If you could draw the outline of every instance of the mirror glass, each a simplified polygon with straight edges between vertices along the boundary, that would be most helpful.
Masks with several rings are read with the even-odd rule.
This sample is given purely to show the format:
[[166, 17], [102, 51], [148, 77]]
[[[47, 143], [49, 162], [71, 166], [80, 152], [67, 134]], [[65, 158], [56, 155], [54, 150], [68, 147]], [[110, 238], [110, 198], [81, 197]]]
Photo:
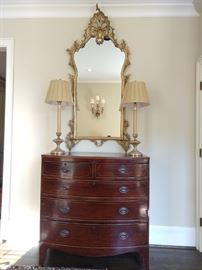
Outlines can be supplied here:
[[[75, 137], [79, 138], [82, 137], [105, 137], [112, 138], [121, 137], [122, 119], [120, 109], [119, 111], [121, 100], [121, 72], [125, 57], [125, 54], [119, 48], [115, 47], [114, 43], [110, 40], [105, 41], [99, 45], [96, 42], [95, 38], [91, 38], [86, 44], [84, 48], [80, 49], [75, 55], [75, 63], [78, 71], [77, 84], [76, 115]], [[99, 107], [100, 105], [100, 112], [99, 113]]]

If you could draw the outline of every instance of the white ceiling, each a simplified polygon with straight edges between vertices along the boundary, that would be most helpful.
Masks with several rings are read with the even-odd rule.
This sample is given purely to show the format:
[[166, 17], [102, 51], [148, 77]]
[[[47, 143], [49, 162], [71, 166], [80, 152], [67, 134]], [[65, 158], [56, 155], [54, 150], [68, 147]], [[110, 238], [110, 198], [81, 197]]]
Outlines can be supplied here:
[[159, 16], [198, 16], [198, 14], [193, 6], [197, 7], [198, 12], [202, 4], [202, 0], [0, 0], [0, 17], [8, 18], [45, 17], [87, 17], [91, 16], [92, 12], [95, 8], [97, 2], [105, 14], [111, 17], [139, 17], [144, 16], [148, 17]]

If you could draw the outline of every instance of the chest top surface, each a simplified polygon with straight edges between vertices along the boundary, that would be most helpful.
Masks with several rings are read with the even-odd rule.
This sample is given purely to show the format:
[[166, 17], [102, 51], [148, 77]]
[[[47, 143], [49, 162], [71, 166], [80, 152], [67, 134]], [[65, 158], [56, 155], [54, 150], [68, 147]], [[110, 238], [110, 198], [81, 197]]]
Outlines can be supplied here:
[[141, 163], [148, 163], [149, 161], [149, 157], [146, 156], [136, 157], [127, 156], [126, 154], [122, 153], [103, 153], [97, 152], [99, 153], [87, 152], [79, 153], [81, 152], [77, 153], [73, 153], [69, 155], [59, 155], [43, 154], [42, 157], [44, 159], [54, 160], [56, 161], [58, 160], [75, 161], [85, 160], [94, 161], [104, 160], [111, 161], [109, 160], [130, 162]]

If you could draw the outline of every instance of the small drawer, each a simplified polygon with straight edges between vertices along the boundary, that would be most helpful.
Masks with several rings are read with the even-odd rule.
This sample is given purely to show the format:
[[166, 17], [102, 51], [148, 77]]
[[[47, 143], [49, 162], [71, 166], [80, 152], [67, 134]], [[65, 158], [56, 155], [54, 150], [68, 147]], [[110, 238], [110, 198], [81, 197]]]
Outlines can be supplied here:
[[41, 204], [41, 214], [43, 218], [47, 218], [57, 220], [75, 220], [90, 221], [94, 220], [99, 221], [105, 221], [112, 222], [128, 220], [146, 219], [148, 210], [148, 203], [146, 199], [139, 200], [135, 201], [125, 202], [107, 202], [88, 200], [82, 200], [82, 201], [62, 199], [47, 198], [43, 197]]
[[63, 180], [56, 178], [52, 178], [44, 177], [42, 180], [42, 193], [45, 194], [54, 196], [59, 197], [76, 196], [99, 197], [108, 197], [129, 198], [133, 199], [139, 197], [144, 197], [148, 196], [148, 181], [141, 181], [143, 180], [137, 181], [132, 180], [122, 181], [118, 181], [87, 180]]
[[67, 245], [78, 247], [128, 247], [133, 247], [148, 244], [148, 223], [134, 223], [130, 224], [125, 223], [119, 224], [102, 224], [90, 223], [86, 224], [78, 223], [71, 223], [52, 221], [42, 221], [41, 226], [41, 241], [49, 242], [57, 244]]
[[142, 163], [136, 164], [132, 164], [112, 163], [105, 163], [103, 164], [96, 164], [96, 177], [104, 177], [102, 178], [109, 177], [148, 177], [149, 175], [149, 169], [148, 164], [140, 164]]
[[87, 162], [75, 162], [77, 163], [67, 161], [63, 161], [59, 162], [55, 161], [44, 161], [43, 163], [42, 170], [42, 174], [44, 175], [48, 175], [57, 176], [63, 178], [92, 178], [93, 174], [92, 168], [92, 164]]

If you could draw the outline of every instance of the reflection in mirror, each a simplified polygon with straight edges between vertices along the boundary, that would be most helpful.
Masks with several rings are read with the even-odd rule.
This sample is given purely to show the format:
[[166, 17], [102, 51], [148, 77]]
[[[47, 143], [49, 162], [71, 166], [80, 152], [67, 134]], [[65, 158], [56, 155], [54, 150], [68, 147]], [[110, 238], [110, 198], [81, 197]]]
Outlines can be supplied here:
[[77, 67], [78, 73], [78, 79], [77, 77], [78, 82], [82, 81], [83, 82], [116, 82], [121, 82], [121, 71], [124, 61], [125, 56], [123, 52], [119, 48], [115, 47], [115, 46], [111, 40], [105, 41], [100, 45], [97, 44], [94, 38], [91, 38], [86, 44], [84, 48], [80, 49], [75, 55], [75, 62]]
[[[79, 50], [75, 55], [75, 62], [78, 71], [77, 84], [76, 117], [77, 118], [75, 134], [76, 137], [109, 137], [107, 138], [121, 137], [122, 118], [119, 109], [121, 101], [121, 71], [124, 61], [125, 55], [120, 49], [116, 48], [111, 40], [103, 42], [104, 43], [98, 46], [94, 39], [90, 39], [83, 49]], [[94, 114], [92, 109], [94, 105]], [[98, 112], [96, 113], [96, 108]]]

